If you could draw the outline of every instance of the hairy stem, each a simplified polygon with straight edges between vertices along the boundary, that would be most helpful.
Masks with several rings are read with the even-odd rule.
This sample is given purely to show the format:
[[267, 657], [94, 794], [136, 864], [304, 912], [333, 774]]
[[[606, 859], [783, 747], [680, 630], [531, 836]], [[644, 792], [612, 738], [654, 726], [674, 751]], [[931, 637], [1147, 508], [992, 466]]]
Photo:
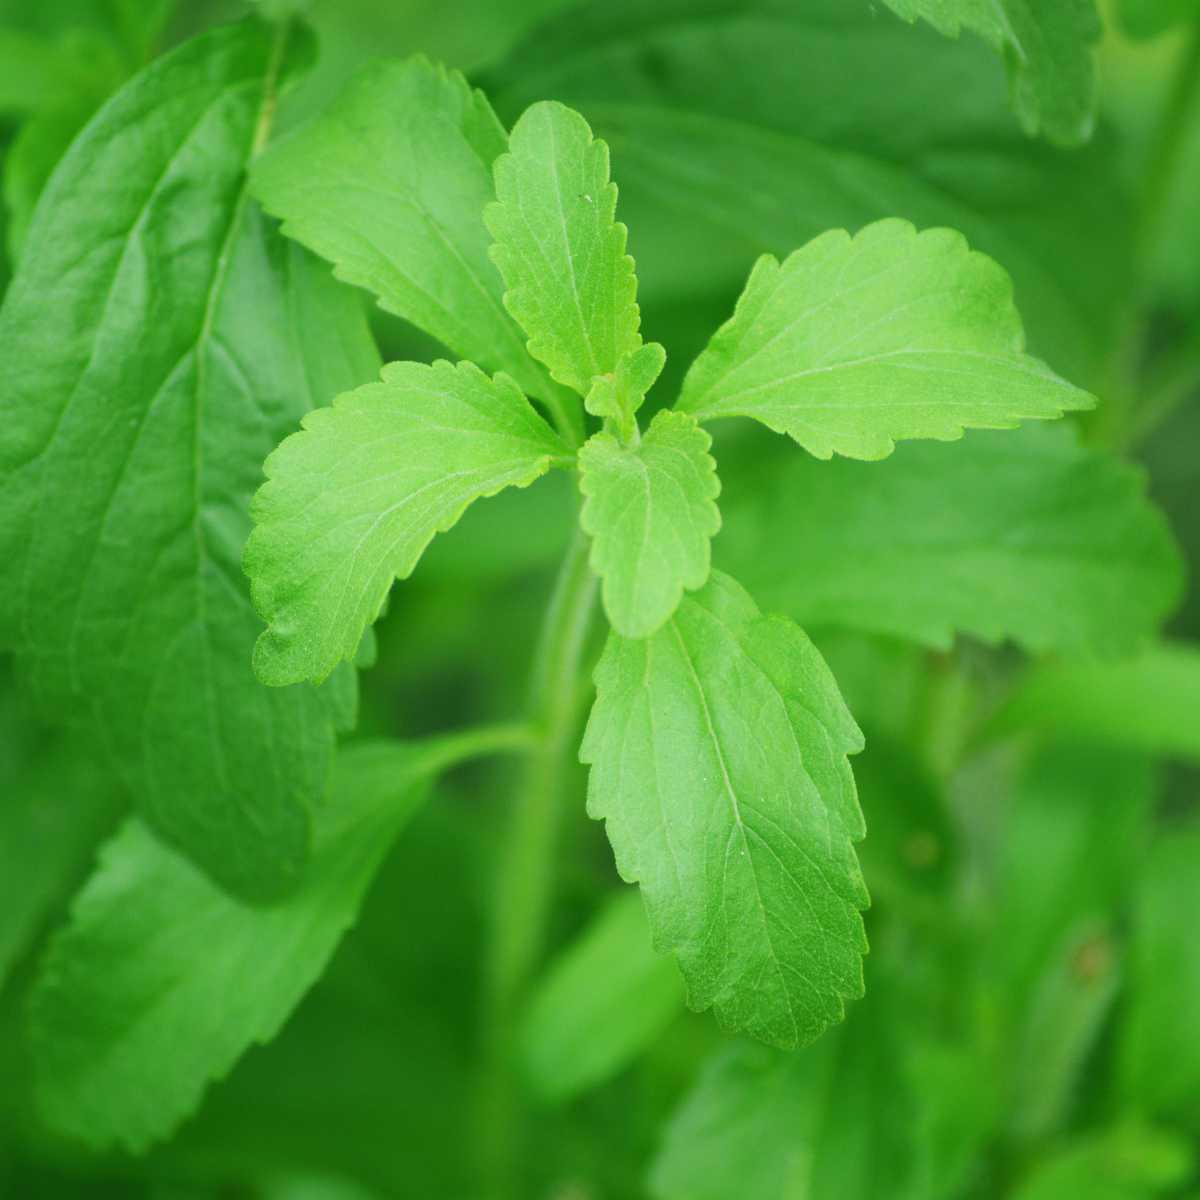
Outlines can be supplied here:
[[518, 785], [499, 866], [488, 969], [484, 1037], [486, 1060], [481, 1113], [481, 1146], [487, 1200], [500, 1200], [517, 1194], [515, 1177], [519, 1133], [517, 1088], [514, 1073], [514, 1035], [519, 1006], [530, 977], [541, 956], [554, 882], [555, 855], [565, 790], [584, 691], [579, 685], [588, 633], [595, 607], [596, 581], [589, 569], [587, 537], [578, 529], [563, 562], [543, 627], [531, 682], [530, 715], [538, 740], [528, 755]]

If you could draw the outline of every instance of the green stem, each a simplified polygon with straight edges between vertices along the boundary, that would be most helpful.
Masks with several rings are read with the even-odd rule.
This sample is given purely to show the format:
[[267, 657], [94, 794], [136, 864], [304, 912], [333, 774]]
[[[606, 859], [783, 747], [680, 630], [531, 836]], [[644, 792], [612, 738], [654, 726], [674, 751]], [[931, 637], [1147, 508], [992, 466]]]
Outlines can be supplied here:
[[531, 681], [530, 713], [538, 739], [528, 756], [519, 783], [499, 868], [487, 988], [484, 1037], [486, 1060], [482, 1100], [481, 1148], [488, 1200], [498, 1200], [516, 1194], [514, 1177], [518, 1151], [518, 1102], [514, 1058], [515, 1027], [524, 990], [541, 956], [553, 892], [557, 842], [583, 695], [579, 682], [596, 599], [596, 581], [588, 566], [588, 540], [578, 529], [562, 565], [543, 627]]
[[1144, 262], [1159, 235], [1171, 199], [1181, 157], [1185, 148], [1190, 116], [1200, 94], [1200, 21], [1191, 29], [1170, 90], [1146, 164], [1140, 216], [1141, 257]]
[[[1200, 99], [1200, 21], [1191, 27], [1147, 155], [1135, 234], [1138, 264], [1144, 272], [1162, 235], [1186, 146], [1191, 117]], [[1143, 384], [1141, 373], [1150, 323], [1145, 311], [1146, 278], [1142, 278], [1128, 302], [1125, 334], [1117, 340], [1108, 373], [1105, 401], [1090, 423], [1090, 440], [1121, 451], [1138, 437], [1143, 419], [1140, 400]]]
[[436, 775], [472, 759], [506, 753], [527, 753], [537, 746], [539, 741], [537, 732], [531, 724], [511, 723], [479, 726], [448, 734], [431, 737], [420, 743], [420, 772]]

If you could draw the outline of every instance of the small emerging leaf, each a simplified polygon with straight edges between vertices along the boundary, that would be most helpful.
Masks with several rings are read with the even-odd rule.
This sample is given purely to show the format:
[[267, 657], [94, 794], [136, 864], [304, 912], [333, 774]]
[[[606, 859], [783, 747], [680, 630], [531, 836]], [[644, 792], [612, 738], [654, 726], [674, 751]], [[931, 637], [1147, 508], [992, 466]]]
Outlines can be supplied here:
[[720, 528], [721, 517], [715, 501], [721, 487], [709, 452], [711, 438], [689, 415], [664, 411], [658, 414], [637, 446], [622, 446], [612, 434], [598, 433], [579, 452], [580, 486], [585, 498], [580, 524], [593, 538], [591, 566], [602, 577], [604, 607], [614, 628], [625, 637], [638, 638], [654, 633], [675, 609], [685, 589], [694, 590], [706, 582], [710, 567], [710, 540]]
[[252, 506], [256, 527], [246, 547], [245, 563], [256, 608], [271, 627], [259, 638], [253, 662], [261, 680], [276, 686], [308, 679], [323, 679], [343, 660], [353, 657], [368, 626], [377, 618], [394, 579], [408, 577], [434, 535], [451, 527], [471, 502], [511, 486], [525, 486], [543, 474], [566, 449], [508, 376], [489, 378], [470, 363], [394, 363], [383, 369], [382, 380], [341, 396], [305, 419], [302, 431], [286, 439], [265, 463], [267, 481]]
[[730, 320], [716, 334], [688, 372], [678, 407], [704, 420], [730, 416], [752, 416], [824, 460], [835, 454], [875, 460], [891, 454], [897, 440], [916, 438], [957, 439], [966, 428], [1012, 428], [1024, 419], [1047, 419], [1094, 405], [1094, 400], [1024, 353], [1024, 336], [1007, 275], [990, 259], [969, 249], [960, 234], [942, 228], [921, 232], [902, 220], [885, 220], [866, 227], [853, 237], [839, 230], [822, 235], [780, 263], [769, 255], [759, 260]]
[[862, 749], [862, 738], [824, 661], [800, 629], [783, 618], [762, 616], [743, 588], [716, 572], [702, 592], [684, 598], [672, 619], [652, 638], [631, 641], [613, 633], [596, 672], [598, 693], [580, 755], [591, 767], [588, 814], [605, 821], [622, 878], [642, 885], [657, 949], [672, 951], [680, 962], [693, 1008], [714, 1007], [723, 1025], [788, 1049], [805, 1044], [843, 1016], [845, 1000], [861, 995], [865, 938], [860, 910], [869, 902], [852, 844], [865, 833], [847, 755]]
[[495, 240], [491, 253], [508, 289], [504, 297], [505, 306], [529, 336], [529, 352], [546, 365], [554, 379], [586, 397], [594, 377], [614, 372], [622, 358], [641, 345], [633, 259], [625, 253], [626, 227], [615, 220], [617, 189], [610, 181], [608, 147], [595, 139], [581, 115], [555, 102], [541, 102], [528, 109], [512, 130], [509, 153], [494, 164], [497, 201], [486, 209], [485, 220]]
[[626, 441], [632, 436], [635, 415], [661, 373], [666, 361], [665, 349], [659, 343], [647, 343], [622, 358], [613, 374], [596, 376], [585, 399], [585, 407], [592, 415], [613, 420]]

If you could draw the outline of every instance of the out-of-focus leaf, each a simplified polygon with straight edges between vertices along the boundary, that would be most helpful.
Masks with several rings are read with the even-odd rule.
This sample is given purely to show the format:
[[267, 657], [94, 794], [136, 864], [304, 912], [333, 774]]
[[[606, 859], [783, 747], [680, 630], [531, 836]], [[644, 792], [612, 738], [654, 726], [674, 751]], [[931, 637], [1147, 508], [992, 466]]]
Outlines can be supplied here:
[[1145, 38], [1157, 36], [1172, 27], [1193, 20], [1200, 20], [1200, 3], [1196, 0], [1118, 0], [1117, 8], [1123, 28], [1134, 37]]
[[740, 1041], [719, 1051], [703, 1068], [696, 1084], [670, 1122], [650, 1175], [650, 1193], [659, 1200], [797, 1200], [801, 1197], [835, 1197], [839, 1200], [915, 1200], [930, 1193], [922, 1190], [921, 1165], [925, 1150], [921, 1113], [903, 1045], [897, 1041], [896, 1014], [868, 1001], [856, 1009], [845, 1027], [813, 1047], [789, 1054]]
[[1152, 850], [1138, 886], [1129, 963], [1129, 986], [1122, 1042], [1123, 1098], [1150, 1114], [1188, 1123], [1193, 1130], [1200, 1130], [1200, 1043], [1196, 1036], [1196, 1015], [1200, 1010], [1200, 941], [1196, 938], [1195, 919], [1200, 903], [1200, 831], [1164, 834]]
[[[1110, 138], [1071, 156], [1025, 138], [1008, 109], [1002, 70], [989, 49], [974, 39], [947, 40], [925, 26], [910, 27], [877, 6], [832, 0], [660, 0], [602, 0], [546, 24], [483, 81], [503, 116], [512, 118], [534, 100], [551, 95], [579, 108], [609, 144], [639, 273], [647, 334], [666, 341], [655, 323], [657, 315], [685, 298], [689, 310], [706, 312], [705, 297], [726, 313], [758, 254], [784, 255], [831, 227], [855, 229], [880, 218], [900, 215], [922, 228], [953, 227], [1012, 274], [1033, 353], [1076, 382], [1090, 386], [1110, 348], [1128, 292], [1131, 250], [1127, 204]], [[672, 340], [672, 355], [686, 348]]]
[[1172, 1191], [1186, 1180], [1190, 1173], [1193, 1154], [1191, 1147], [1176, 1135], [1140, 1126], [1126, 1126], [1082, 1137], [1066, 1145], [1035, 1168], [1011, 1194], [1012, 1200], [1148, 1200]]
[[324, 968], [344, 932], [354, 920], [363, 895], [392, 840], [427, 794], [429, 749], [382, 742], [358, 746], [339, 755], [330, 802], [319, 811], [313, 860], [300, 890], [279, 905], [257, 907], [234, 899], [134, 819], [102, 849], [98, 868], [72, 906], [70, 922], [51, 944], [32, 999], [32, 1027], [40, 1106], [55, 1129], [98, 1147], [119, 1144], [137, 1152], [171, 1132], [198, 1104], [208, 1082], [225, 1074], [251, 1043], [271, 1040]]
[[549, 1100], [562, 1101], [613, 1076], [649, 1045], [684, 1007], [684, 987], [674, 960], [653, 950], [643, 900], [632, 892], [622, 894], [606, 905], [588, 927], [552, 961], [531, 997], [520, 1037], [525, 1074], [538, 1092]]
[[1026, 129], [1032, 134], [1041, 133], [1063, 144], [1077, 144], [1091, 135], [1094, 126], [1097, 88], [1092, 52], [1103, 31], [1094, 0], [884, 0], [893, 10], [910, 22], [922, 17], [947, 36], [955, 37], [967, 29], [984, 38], [1004, 58], [1010, 70], [1014, 105]]
[[1147, 759], [1109, 748], [1055, 747], [1033, 756], [1017, 781], [997, 832], [995, 883], [985, 915], [980, 961], [1002, 1031], [1003, 1070], [1009, 1073], [1007, 1113], [1014, 1133], [1023, 1136], [1044, 1135], [1059, 1126], [1079, 1097], [1081, 1072], [1110, 1008], [1120, 976], [1119, 925], [1145, 852], [1156, 776]]
[[1048, 663], [1035, 666], [992, 723], [990, 730], [996, 735], [1031, 730], [1103, 745], [1114, 745], [1196, 761], [1200, 759], [1200, 648], [1187, 643], [1167, 643], [1152, 647], [1136, 657], [1109, 663]]
[[1163, 517], [1145, 497], [1142, 476], [1111, 456], [1081, 447], [1070, 429], [1036, 427], [1007, 433], [973, 433], [954, 445], [904, 445], [886, 462], [865, 465], [836, 460], [826, 463], [773, 453], [756, 439], [721, 456], [725, 477], [724, 528], [713, 549], [718, 563], [745, 580], [762, 602], [810, 625], [827, 625], [888, 634], [945, 649], [959, 632], [996, 642], [1008, 637], [1034, 652], [1119, 654], [1136, 648], [1155, 632], [1178, 599], [1182, 583], [1180, 557]]
[[97, 843], [117, 818], [122, 806], [116, 781], [103, 770], [103, 760], [77, 739], [47, 733], [19, 714], [15, 694], [0, 689], [0, 739], [8, 750], [0, 761], [0, 991], [16, 962], [26, 952], [50, 914], [82, 876]]

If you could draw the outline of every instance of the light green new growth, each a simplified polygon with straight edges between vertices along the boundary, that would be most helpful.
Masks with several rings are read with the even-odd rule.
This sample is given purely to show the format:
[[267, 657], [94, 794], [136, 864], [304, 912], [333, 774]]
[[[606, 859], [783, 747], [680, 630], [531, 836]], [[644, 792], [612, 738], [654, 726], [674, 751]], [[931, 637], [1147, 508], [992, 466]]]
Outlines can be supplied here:
[[758, 260], [733, 316], [716, 334], [688, 372], [678, 407], [704, 419], [748, 415], [789, 436], [819, 459], [838, 454], [861, 459], [881, 459], [891, 453], [897, 440], [915, 438], [956, 439], [967, 428], [1011, 428], [1024, 419], [1046, 419], [1093, 406], [1094, 400], [1024, 353], [1024, 335], [1008, 276], [991, 259], [970, 250], [961, 235], [942, 228], [918, 233], [908, 222], [891, 219], [870, 225], [853, 237], [840, 230], [822, 235], [780, 263], [769, 255]]
[[486, 99], [458, 74], [418, 59], [376, 62], [357, 76], [325, 114], [268, 150], [255, 164], [251, 182], [255, 194], [269, 212], [283, 219], [283, 231], [333, 263], [338, 277], [374, 292], [382, 307], [414, 323], [459, 355], [488, 369], [508, 372], [528, 394], [545, 398], [551, 382], [525, 352], [523, 335], [501, 304], [501, 282], [488, 256], [488, 235], [479, 215], [492, 196], [492, 163], [506, 148], [505, 134]]
[[698, 1010], [713, 1006], [723, 1025], [788, 1049], [810, 1042], [843, 1015], [845, 1001], [862, 994], [862, 955], [867, 948], [860, 911], [869, 902], [852, 845], [865, 831], [847, 755], [862, 749], [862, 738], [825, 663], [802, 631], [784, 618], [762, 616], [749, 596], [732, 580], [715, 571], [703, 591], [684, 598], [672, 619], [650, 639], [634, 641], [613, 633], [596, 672], [597, 696], [580, 755], [591, 767], [588, 814], [605, 821], [622, 877], [643, 887], [656, 947], [676, 954], [688, 986], [689, 1003]]
[[381, 382], [360, 387], [305, 418], [302, 431], [286, 439], [264, 464], [268, 479], [254, 500], [255, 529], [247, 545], [244, 560], [256, 608], [269, 626], [255, 648], [254, 667], [262, 682], [279, 685], [326, 677], [342, 660], [352, 658], [367, 627], [377, 618], [394, 579], [408, 577], [434, 535], [451, 527], [471, 502], [511, 486], [526, 486], [566, 455], [565, 447], [506, 375], [490, 379], [470, 363], [393, 363], [383, 369]]
[[629, 441], [633, 436], [636, 423], [635, 418], [647, 394], [657, 380], [666, 362], [665, 349], [659, 343], [647, 343], [622, 358], [613, 373], [595, 377], [590, 390], [585, 398], [585, 409], [593, 415], [613, 421], [622, 441]]
[[1093, 51], [1103, 31], [1094, 0], [884, 0], [895, 12], [910, 23], [922, 17], [946, 36], [957, 37], [963, 28], [980, 35], [1004, 58], [1010, 69], [1013, 104], [1027, 133], [1042, 133], [1056, 142], [1073, 145], [1089, 138], [1094, 128], [1097, 88]]
[[623, 357], [641, 346], [633, 259], [625, 253], [627, 228], [615, 220], [617, 188], [610, 180], [607, 144], [594, 139], [584, 118], [555, 101], [532, 105], [515, 125], [509, 141], [510, 152], [495, 163], [496, 202], [487, 208], [484, 219], [495, 240], [491, 253], [507, 287], [503, 303], [528, 335], [530, 353], [546, 365], [554, 379], [586, 397], [595, 376], [613, 373]]
[[579, 520], [593, 540], [590, 564], [603, 581], [603, 606], [614, 628], [624, 637], [639, 638], [653, 634], [674, 611], [685, 589], [693, 590], [704, 585], [710, 571], [710, 540], [720, 528], [721, 518], [715, 502], [720, 490], [709, 435], [687, 414], [665, 411], [656, 415], [645, 436], [636, 445], [623, 445], [611, 433], [596, 434], [579, 452], [580, 487], [586, 499]]

